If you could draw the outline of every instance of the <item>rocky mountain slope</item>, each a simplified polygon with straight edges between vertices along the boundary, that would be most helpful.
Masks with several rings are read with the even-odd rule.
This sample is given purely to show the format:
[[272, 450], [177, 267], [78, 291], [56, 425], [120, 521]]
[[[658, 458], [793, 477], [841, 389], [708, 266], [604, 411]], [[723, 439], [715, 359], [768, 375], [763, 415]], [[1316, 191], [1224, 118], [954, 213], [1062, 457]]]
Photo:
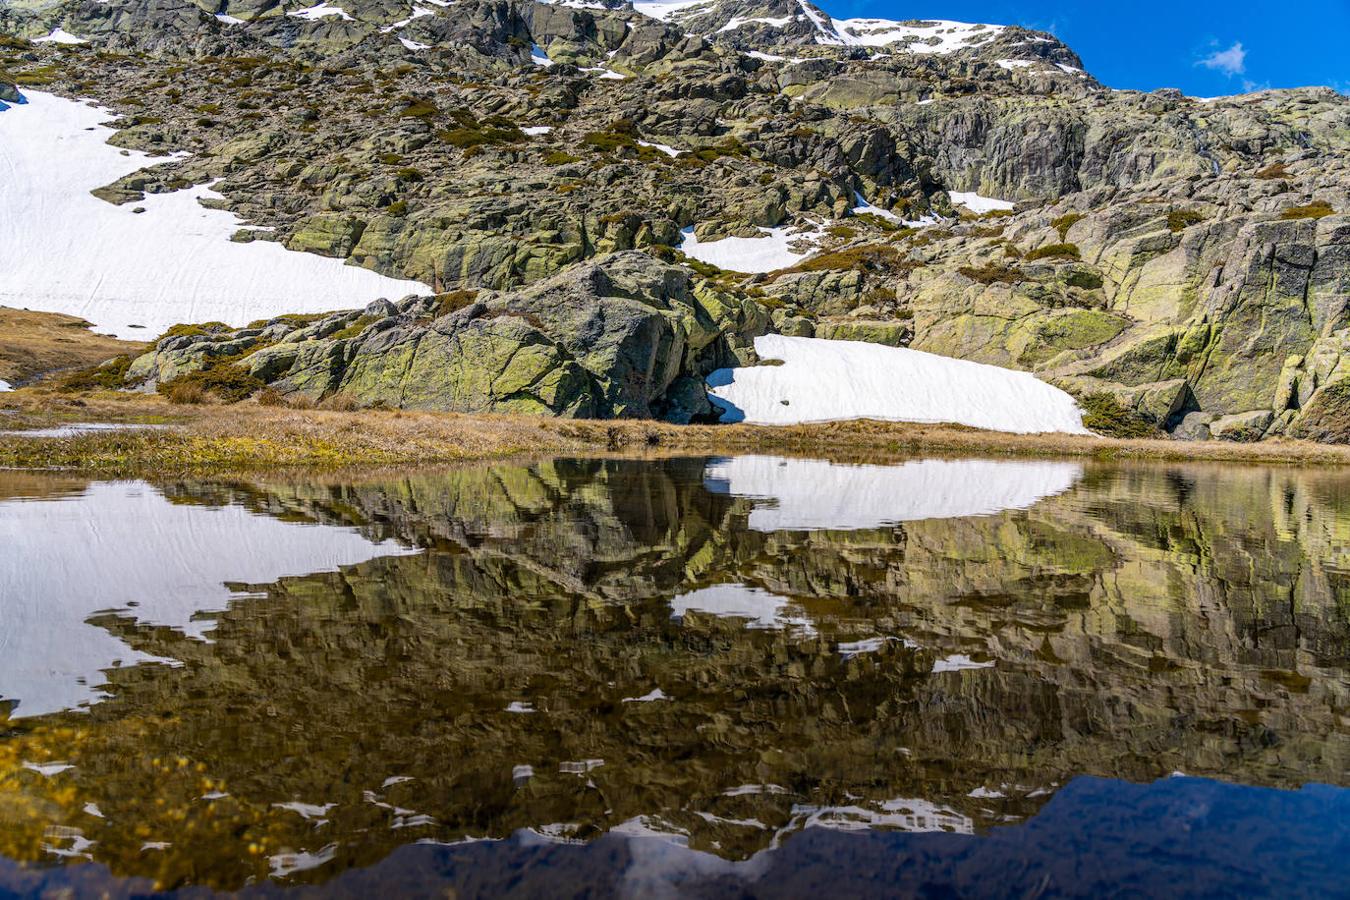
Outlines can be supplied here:
[[[1058, 39], [1015, 27], [835, 19], [806, 0], [597, 3], [343, 1], [309, 6], [253, 0], [26, 3], [0, 7], [0, 101], [27, 89], [97, 99], [122, 115], [115, 143], [140, 150], [188, 152], [98, 192], [115, 204], [213, 180], [227, 207], [255, 226], [237, 240], [269, 240], [431, 286], [436, 299], [385, 304], [324, 323], [281, 318], [245, 331], [211, 327], [172, 335], [132, 367], [132, 385], [166, 384], [206, 367], [320, 401], [340, 395], [362, 404], [686, 419], [709, 413], [701, 378], [718, 365], [754, 363], [752, 338], [766, 332], [875, 341], [1032, 371], [1138, 431], [1249, 440], [1281, 434], [1350, 440], [1350, 313], [1350, 100], [1325, 88], [1211, 99], [1107, 90]], [[737, 248], [779, 245], [771, 263]], [[721, 243], [721, 269], [699, 259]]]

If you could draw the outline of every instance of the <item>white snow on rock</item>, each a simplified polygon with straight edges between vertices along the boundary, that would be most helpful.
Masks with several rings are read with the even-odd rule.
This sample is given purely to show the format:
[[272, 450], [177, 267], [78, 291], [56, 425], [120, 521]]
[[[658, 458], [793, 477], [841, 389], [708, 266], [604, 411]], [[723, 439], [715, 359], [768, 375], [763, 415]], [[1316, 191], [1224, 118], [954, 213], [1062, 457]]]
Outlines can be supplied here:
[[744, 51], [745, 56], [768, 62], [784, 62], [790, 65], [804, 62], [805, 58], [792, 58], [771, 54], [756, 50]]
[[336, 16], [345, 21], [356, 21], [340, 7], [331, 5], [327, 2], [322, 2], [312, 7], [292, 12], [288, 14], [292, 17], [313, 21]]
[[235, 326], [284, 313], [310, 313], [361, 307], [376, 299], [433, 293], [426, 284], [387, 277], [328, 257], [289, 251], [273, 241], [233, 242], [228, 238], [244, 224], [232, 213], [204, 208], [197, 199], [214, 195], [206, 185], [168, 194], [148, 195], [144, 201], [115, 207], [88, 192], [160, 160], [106, 144], [113, 130], [101, 124], [111, 117], [105, 110], [38, 92], [26, 92], [27, 102], [0, 112], [0, 224], [0, 305], [77, 315], [95, 324], [98, 331], [146, 340], [178, 322], [222, 321]]
[[534, 65], [547, 68], [555, 64], [544, 50], [536, 44], [531, 44], [531, 61]]
[[807, 232], [786, 227], [758, 229], [765, 235], [759, 238], [726, 237], [715, 240], [699, 241], [692, 225], [682, 230], [683, 239], [679, 249], [687, 256], [729, 271], [751, 274], [769, 272], [795, 265], [815, 252], [814, 243], [820, 239], [820, 232]]
[[714, 0], [634, 0], [633, 5], [635, 11], [649, 17], [664, 21], [668, 21], [678, 13], [691, 8], [711, 4]]
[[381, 29], [381, 33], [392, 33], [410, 24], [416, 19], [435, 15], [434, 12], [423, 7], [418, 6], [414, 6], [412, 14], [407, 18], [396, 22], [391, 25]]
[[418, 51], [430, 49], [430, 45], [420, 43], [400, 36], [399, 40], [402, 45], [407, 49], [411, 51]]
[[780, 29], [793, 21], [793, 17], [789, 16], [779, 17], [745, 17], [733, 16], [725, 25], [718, 29], [718, 33], [728, 32], [739, 28], [744, 25], [751, 24], [763, 24]]
[[55, 27], [48, 35], [33, 39], [33, 43], [47, 43], [45, 42], [71, 45], [84, 44], [89, 42], [88, 40], [74, 35], [66, 31], [59, 27]]
[[0, 379], [0, 392], [9, 392], [13, 391], [13, 387], [6, 381]]
[[997, 61], [997, 65], [1005, 70], [1012, 71], [1016, 69], [1024, 69], [1032, 66], [1036, 63], [1030, 60], [1014, 59], [1002, 59]]
[[1004, 26], [968, 23], [942, 20], [927, 20], [917, 23], [902, 23], [885, 19], [856, 18], [832, 21], [832, 34], [824, 31], [819, 43], [838, 43], [863, 46], [883, 46], [902, 45], [897, 48], [911, 53], [945, 55], [987, 43], [1003, 30]]
[[677, 157], [685, 152], [667, 145], [647, 141], [639, 139], [637, 143], [641, 146], [653, 148], [673, 158]]
[[548, 134], [553, 130], [553, 126], [528, 126], [520, 129], [526, 136], [538, 136]]
[[372, 542], [353, 528], [291, 523], [250, 513], [239, 506], [214, 507], [172, 502], [143, 481], [93, 483], [85, 491], [53, 499], [17, 499], [0, 502], [0, 652], [0, 697], [19, 700], [15, 716], [50, 713], [100, 699], [103, 669], [156, 659], [131, 648], [107, 629], [86, 623], [97, 612], [113, 610], [140, 623], [168, 627], [197, 638], [213, 626], [196, 614], [222, 610], [241, 595], [226, 584], [268, 584], [280, 578], [338, 569], [377, 557], [416, 552], [391, 541]]
[[723, 618], [745, 619], [747, 628], [771, 630], [799, 629], [804, 633], [814, 633], [810, 620], [788, 599], [756, 587], [735, 583], [714, 586], [698, 590], [671, 599], [672, 618], [681, 619], [691, 610]]
[[747, 523], [753, 531], [869, 529], [916, 521], [993, 515], [1008, 510], [1028, 509], [1043, 499], [1068, 491], [1083, 477], [1083, 466], [1073, 462], [1041, 461], [942, 460], [936, 459], [910, 461], [897, 465], [847, 465], [818, 460], [751, 455], [711, 460], [704, 470], [704, 485], [710, 492], [757, 500]]
[[947, 672], [993, 668], [996, 664], [992, 661], [978, 662], [963, 654], [956, 654], [936, 661], [932, 671], [935, 674]]
[[985, 197], [973, 192], [949, 192], [949, 196], [953, 204], [963, 206], [977, 214], [982, 214], [994, 211], [1011, 211], [1016, 207], [1014, 202]]
[[762, 360], [782, 360], [782, 365], [717, 370], [707, 377], [710, 400], [723, 411], [722, 421], [742, 421], [753, 424], [780, 425], [865, 418], [922, 423], [951, 423], [991, 430], [1018, 433], [1058, 432], [1088, 435], [1073, 397], [1027, 373], [912, 350], [861, 342], [767, 335], [755, 339], [755, 349]]
[[217, 13], [213, 16], [220, 22], [226, 25], [241, 25], [246, 24], [244, 20], [229, 15], [224, 13]]

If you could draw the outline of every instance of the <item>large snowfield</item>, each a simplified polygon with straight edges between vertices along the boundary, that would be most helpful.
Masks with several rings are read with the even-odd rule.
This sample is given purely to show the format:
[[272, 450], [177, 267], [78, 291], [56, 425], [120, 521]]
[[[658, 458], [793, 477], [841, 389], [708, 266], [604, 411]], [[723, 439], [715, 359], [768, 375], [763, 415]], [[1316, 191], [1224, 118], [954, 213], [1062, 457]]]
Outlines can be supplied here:
[[782, 364], [716, 370], [707, 379], [711, 402], [723, 410], [722, 421], [780, 425], [865, 418], [922, 423], [951, 423], [991, 430], [1019, 433], [1061, 432], [1086, 435], [1080, 410], [1071, 396], [1027, 373], [906, 349], [859, 342], [767, 335], [755, 339], [755, 350], [763, 360], [780, 360]]
[[157, 161], [149, 155], [108, 146], [110, 113], [86, 104], [37, 92], [25, 92], [27, 102], [0, 111], [0, 305], [81, 316], [95, 324], [97, 331], [144, 340], [179, 322], [223, 321], [234, 326], [285, 313], [311, 313], [361, 307], [376, 299], [432, 293], [420, 282], [394, 279], [326, 257], [290, 251], [273, 242], [234, 243], [228, 239], [243, 223], [231, 213], [203, 208], [197, 199], [213, 195], [206, 186], [146, 197], [144, 202], [115, 206], [88, 193]]
[[1067, 491], [1081, 479], [1084, 470], [1078, 463], [1047, 461], [916, 460], [897, 465], [845, 465], [827, 461], [751, 455], [714, 460], [704, 470], [704, 484], [710, 491], [760, 501], [750, 513], [748, 525], [753, 531], [870, 529], [919, 520], [991, 515], [1008, 510], [1029, 508], [1044, 499]]
[[226, 585], [266, 585], [280, 578], [333, 570], [377, 557], [416, 552], [392, 541], [372, 542], [352, 528], [282, 522], [235, 506], [211, 507], [172, 502], [146, 483], [109, 481], [64, 498], [0, 501], [0, 698], [19, 700], [16, 716], [29, 716], [73, 707], [99, 699], [104, 669], [156, 659], [128, 646], [111, 631], [86, 620], [105, 610], [142, 624], [165, 626], [198, 638], [213, 626], [198, 614], [223, 610], [242, 594]]

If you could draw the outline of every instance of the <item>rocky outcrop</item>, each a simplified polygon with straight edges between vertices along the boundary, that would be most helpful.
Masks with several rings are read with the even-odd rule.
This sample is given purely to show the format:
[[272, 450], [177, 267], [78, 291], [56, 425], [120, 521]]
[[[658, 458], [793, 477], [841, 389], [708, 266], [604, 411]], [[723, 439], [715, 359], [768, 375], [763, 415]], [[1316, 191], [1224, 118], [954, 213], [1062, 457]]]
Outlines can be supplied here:
[[128, 369], [128, 382], [146, 389], [171, 387], [175, 379], [223, 365], [240, 367], [284, 396], [317, 401], [337, 397], [366, 406], [470, 412], [508, 412], [583, 417], [628, 418], [660, 417], [683, 423], [710, 413], [702, 378], [716, 368], [753, 361], [752, 339], [771, 328], [769, 313], [754, 302], [722, 291], [715, 283], [633, 251], [605, 256], [512, 294], [465, 291], [392, 303], [380, 300], [363, 311], [339, 313], [310, 322], [284, 317], [243, 330], [199, 329], [167, 336]]

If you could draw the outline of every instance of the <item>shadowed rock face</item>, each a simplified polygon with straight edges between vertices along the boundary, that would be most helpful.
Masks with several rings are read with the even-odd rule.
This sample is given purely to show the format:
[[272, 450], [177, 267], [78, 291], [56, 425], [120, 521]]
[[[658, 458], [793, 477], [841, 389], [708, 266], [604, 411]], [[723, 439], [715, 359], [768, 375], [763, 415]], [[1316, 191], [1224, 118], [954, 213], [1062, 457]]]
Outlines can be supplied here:
[[[93, 620], [144, 654], [181, 660], [181, 669], [151, 663], [109, 671], [111, 698], [83, 713], [14, 720], [0, 746], [0, 823], [7, 857], [40, 859], [45, 844], [89, 854], [119, 874], [231, 888], [268, 873], [311, 881], [372, 864], [418, 838], [505, 837], [522, 828], [583, 841], [615, 829], [685, 835], [692, 849], [740, 861], [809, 825], [973, 832], [1035, 815], [1060, 786], [1085, 773], [1146, 782], [1177, 771], [1275, 787], [1344, 782], [1350, 755], [1342, 714], [1349, 695], [1350, 621], [1347, 484], [1337, 473], [1183, 466], [1086, 468], [1049, 496], [979, 518], [930, 518], [908, 497], [900, 522], [812, 528], [799, 502], [792, 531], [753, 527], [752, 514], [775, 503], [773, 485], [707, 479], [728, 467], [698, 460], [571, 461], [422, 473], [371, 481], [176, 482], [159, 486], [175, 503], [239, 504], [260, 515], [359, 527], [371, 539], [395, 538], [424, 552], [255, 587], [215, 618], [206, 644], [112, 611]], [[75, 767], [47, 777], [21, 765], [60, 761]], [[303, 875], [285, 851], [307, 851], [314, 870]]]

